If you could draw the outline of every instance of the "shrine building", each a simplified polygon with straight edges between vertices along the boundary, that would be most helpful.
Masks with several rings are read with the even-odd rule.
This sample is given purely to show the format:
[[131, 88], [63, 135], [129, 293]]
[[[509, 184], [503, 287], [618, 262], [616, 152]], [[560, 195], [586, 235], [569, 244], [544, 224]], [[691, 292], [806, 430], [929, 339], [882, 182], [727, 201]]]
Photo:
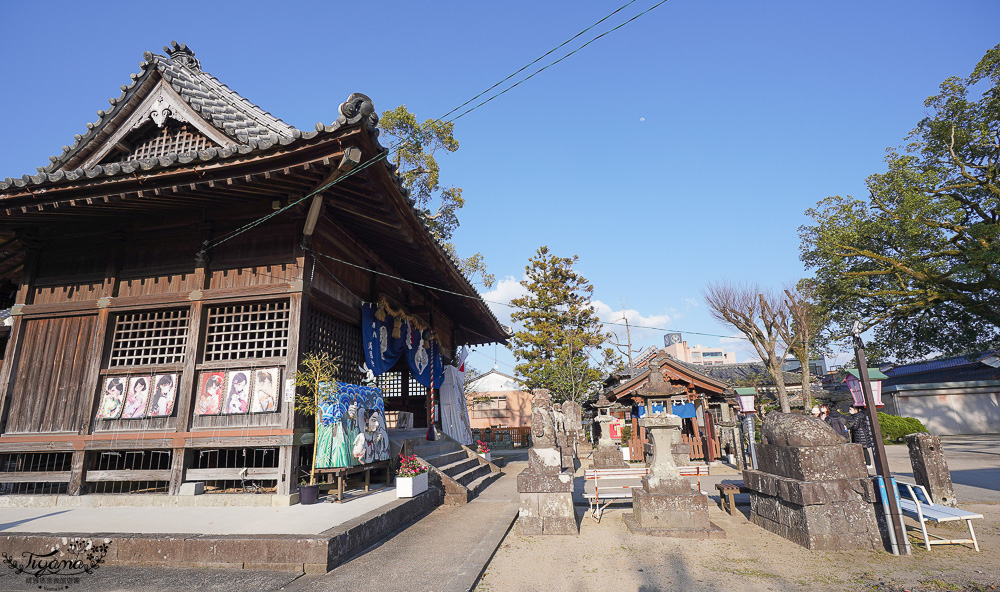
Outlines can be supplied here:
[[364, 94], [350, 94], [331, 123], [299, 131], [261, 109], [203, 70], [193, 51], [175, 41], [162, 55], [146, 52], [132, 77], [75, 139], [35, 174], [0, 180], [0, 308], [10, 307], [0, 377], [0, 494], [179, 493], [183, 482], [202, 481], [215, 492], [245, 490], [248, 483], [279, 496], [291, 496], [311, 461], [314, 419], [295, 412], [293, 376], [306, 353], [327, 352], [338, 359], [338, 382], [361, 384], [367, 357], [361, 316], [365, 305], [391, 327], [405, 321], [408, 347], [424, 347], [426, 377], [418, 379], [403, 358], [377, 372], [389, 430], [400, 411], [413, 415], [413, 428], [427, 427], [431, 417], [429, 390], [441, 383], [433, 374], [452, 362], [461, 346], [505, 342], [508, 335], [452, 258], [424, 225], [378, 139], [378, 117], [372, 101]]

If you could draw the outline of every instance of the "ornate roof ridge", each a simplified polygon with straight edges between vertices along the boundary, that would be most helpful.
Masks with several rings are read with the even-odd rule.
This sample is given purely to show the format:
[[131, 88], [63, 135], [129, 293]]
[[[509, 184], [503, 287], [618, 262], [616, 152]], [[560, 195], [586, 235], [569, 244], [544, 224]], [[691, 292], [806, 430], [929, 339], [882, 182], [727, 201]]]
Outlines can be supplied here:
[[118, 116], [129, 100], [154, 73], [159, 73], [168, 84], [197, 112], [210, 124], [224, 133], [236, 143], [247, 144], [252, 140], [275, 134], [281, 137], [291, 138], [296, 129], [240, 95], [210, 74], [201, 70], [200, 63], [186, 45], [172, 40], [172, 47], [164, 46], [167, 57], [146, 51], [139, 65], [140, 71], [130, 75], [130, 84], [120, 86], [121, 95], [109, 98], [110, 109], [97, 111], [98, 121], [86, 123], [87, 132], [74, 135], [74, 144], [63, 146], [61, 154], [48, 157], [51, 163], [37, 169], [39, 173], [51, 173], [62, 167], [82, 150], [113, 120]]

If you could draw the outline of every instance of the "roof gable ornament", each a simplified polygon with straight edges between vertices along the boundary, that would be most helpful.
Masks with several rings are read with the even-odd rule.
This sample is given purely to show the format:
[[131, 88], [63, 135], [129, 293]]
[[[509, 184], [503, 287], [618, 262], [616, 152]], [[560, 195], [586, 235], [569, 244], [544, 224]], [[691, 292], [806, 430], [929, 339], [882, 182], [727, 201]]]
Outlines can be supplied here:
[[173, 62], [177, 63], [195, 71], [200, 71], [200, 61], [194, 57], [195, 53], [191, 50], [183, 43], [178, 44], [177, 42], [172, 40], [170, 46], [164, 46], [164, 50]]

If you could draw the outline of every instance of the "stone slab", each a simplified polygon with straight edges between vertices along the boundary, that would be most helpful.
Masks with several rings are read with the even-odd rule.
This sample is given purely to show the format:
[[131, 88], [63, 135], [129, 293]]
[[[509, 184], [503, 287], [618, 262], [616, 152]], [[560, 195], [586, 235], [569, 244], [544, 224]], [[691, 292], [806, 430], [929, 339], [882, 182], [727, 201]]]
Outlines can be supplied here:
[[518, 518], [518, 527], [521, 535], [579, 535], [571, 491], [565, 493], [520, 493], [520, 508]]
[[925, 487], [934, 503], [957, 508], [957, 503], [950, 471], [942, 449], [940, 437], [926, 433], [906, 435], [906, 440], [915, 483]]
[[858, 444], [846, 444], [796, 447], [761, 443], [756, 446], [757, 463], [760, 471], [803, 481], [822, 481], [854, 478], [858, 479], [867, 478], [868, 474], [864, 462], [862, 447]]
[[703, 530], [709, 528], [708, 503], [706, 495], [690, 493], [690, 487], [686, 495], [659, 495], [651, 493], [645, 490], [636, 488], [633, 492], [633, 511], [632, 515], [637, 524], [644, 528], [676, 530]]
[[600, 446], [593, 451], [592, 462], [592, 466], [597, 469], [624, 468], [628, 466], [624, 459], [621, 451], [617, 446], [609, 447], [604, 447]]
[[540, 473], [534, 473], [529, 467], [517, 475], [517, 489], [519, 493], [553, 493], [572, 492], [573, 488], [573, 475], [567, 472], [555, 474]]
[[803, 506], [852, 500], [859, 496], [871, 504], [877, 501], [873, 483], [870, 479], [840, 479], [828, 481], [801, 481], [756, 470], [743, 470], [744, 487], [763, 494], [776, 497], [788, 502]]
[[726, 538], [726, 534], [724, 530], [719, 527], [714, 523], [710, 522], [707, 528], [693, 529], [649, 528], [640, 526], [633, 513], [624, 513], [623, 520], [630, 533], [635, 534], [642, 534], [651, 536], [681, 538], [698, 540], [703, 539], [722, 539]]

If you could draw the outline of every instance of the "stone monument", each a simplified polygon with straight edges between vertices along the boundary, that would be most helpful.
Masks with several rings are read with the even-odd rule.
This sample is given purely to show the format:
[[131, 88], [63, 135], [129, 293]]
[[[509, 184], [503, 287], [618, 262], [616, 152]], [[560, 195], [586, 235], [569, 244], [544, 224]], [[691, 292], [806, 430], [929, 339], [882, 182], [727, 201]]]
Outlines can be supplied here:
[[627, 467], [618, 443], [611, 439], [611, 424], [614, 419], [608, 412], [612, 404], [602, 392], [594, 405], [598, 409], [598, 414], [595, 419], [600, 428], [600, 437], [596, 448], [593, 453], [592, 460], [592, 466], [596, 469], [623, 468]]
[[633, 488], [633, 513], [623, 515], [627, 528], [633, 533], [686, 538], [724, 538], [726, 533], [708, 519], [708, 496], [694, 490], [690, 482], [680, 474], [674, 462], [672, 452], [673, 432], [679, 431], [682, 419], [669, 413], [648, 414], [639, 420], [639, 424], [647, 431], [653, 442], [653, 457], [649, 474], [642, 479], [642, 488]]
[[882, 549], [883, 545], [874, 507], [878, 497], [865, 465], [861, 445], [848, 443], [822, 420], [805, 416], [772, 412], [766, 416], [761, 428], [762, 442], [757, 447], [758, 470], [743, 470], [744, 486], [750, 490], [751, 504], [750, 518], [753, 523], [807, 548], [825, 550]]
[[[660, 370], [661, 364], [657, 357], [649, 361], [650, 373], [647, 383], [637, 390], [636, 394], [641, 396], [644, 400], [649, 401], [658, 399], [664, 401], [667, 407], [664, 411], [669, 413], [669, 404], [666, 399], [686, 394], [686, 388], [670, 384], [664, 377]], [[682, 441], [681, 430], [671, 430], [672, 438], [671, 447], [674, 463], [679, 466], [685, 466], [690, 464], [690, 445]]]
[[532, 447], [529, 451], [529, 466], [517, 476], [517, 481], [520, 503], [518, 522], [520, 533], [526, 535], [557, 534], [578, 534], [576, 516], [572, 498], [573, 486], [572, 469], [564, 471], [562, 451], [557, 447], [556, 420], [548, 391], [544, 389], [533, 390], [532, 411]]
[[570, 439], [573, 444], [574, 453], [578, 455], [578, 444], [584, 439], [582, 427], [582, 407], [577, 403], [573, 401], [565, 401], [562, 406], [562, 411], [565, 417], [567, 433], [572, 437]]
[[951, 475], [943, 453], [940, 437], [926, 433], [917, 433], [906, 436], [910, 460], [916, 484], [924, 486], [929, 494], [933, 503], [953, 507], [957, 507]]

